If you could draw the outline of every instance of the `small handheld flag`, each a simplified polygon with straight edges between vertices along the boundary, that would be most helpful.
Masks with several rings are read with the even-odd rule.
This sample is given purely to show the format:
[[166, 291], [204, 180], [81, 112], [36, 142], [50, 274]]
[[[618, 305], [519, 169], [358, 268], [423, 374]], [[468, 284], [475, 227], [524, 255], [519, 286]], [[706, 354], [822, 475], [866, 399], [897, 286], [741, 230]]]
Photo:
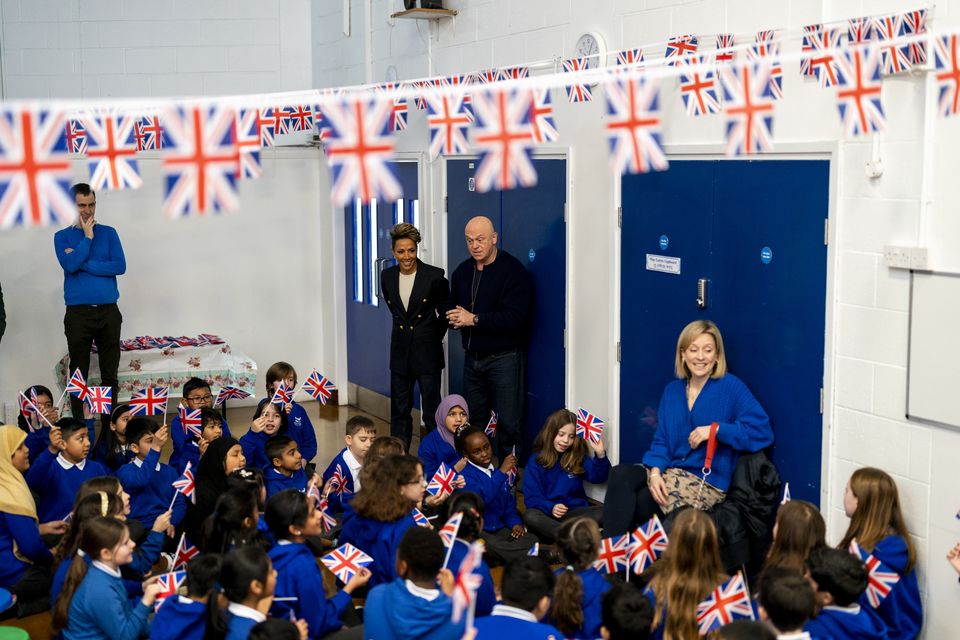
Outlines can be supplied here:
[[288, 404], [292, 402], [293, 398], [294, 390], [291, 386], [287, 385], [286, 381], [282, 380], [278, 385], [276, 390], [271, 399], [271, 404]]
[[186, 539], [185, 534], [182, 534], [174, 557], [174, 562], [171, 568], [174, 572], [185, 568], [191, 559], [199, 554], [199, 550], [195, 547]]
[[183, 473], [178, 480], [174, 481], [172, 485], [175, 489], [174, 500], [176, 497], [176, 493], [181, 493], [192, 502], [196, 503], [196, 490], [193, 473], [191, 468], [192, 463], [188, 461]]
[[112, 388], [104, 386], [96, 386], [92, 387], [88, 387], [88, 394], [86, 400], [92, 414], [110, 414], [112, 406]]
[[791, 501], [791, 496], [789, 486], [789, 482], [786, 482], [784, 486], [784, 491], [782, 500], [780, 504], [782, 505], [786, 504]]
[[628, 564], [628, 554], [631, 534], [628, 533], [621, 536], [611, 537], [602, 539], [599, 547], [597, 559], [593, 564], [594, 568], [602, 572], [610, 574], [614, 574], [621, 568], [627, 568]]
[[629, 563], [629, 570], [636, 575], [640, 575], [644, 570], [655, 562], [667, 547], [668, 543], [667, 535], [658, 516], [654, 515], [646, 524], [638, 528], [632, 533], [628, 559]]
[[457, 475], [455, 470], [448, 467], [442, 462], [438, 470], [428, 484], [426, 490], [429, 494], [440, 497], [452, 494], [454, 490], [454, 482], [456, 481]]
[[728, 624], [736, 619], [755, 619], [749, 592], [746, 585], [742, 572], [738, 573], [723, 584], [715, 588], [707, 598], [697, 606], [697, 621], [700, 634], [705, 635], [710, 631], [721, 626]]
[[850, 553], [864, 562], [868, 572], [868, 583], [866, 591], [867, 600], [875, 610], [889, 594], [900, 579], [899, 574], [892, 570], [873, 555], [860, 547], [856, 540], [852, 540], [849, 547]]
[[[516, 481], [518, 471], [516, 464], [506, 473], [509, 486], [513, 487]], [[516, 457], [516, 446], [514, 445], [511, 449], [511, 455]]]
[[227, 399], [243, 399], [251, 397], [252, 394], [236, 387], [231, 386], [227, 386], [220, 389], [215, 400], [214, 407], [217, 407], [223, 404]]
[[328, 507], [328, 503], [326, 499], [321, 499], [320, 503], [317, 508], [320, 510], [321, 516], [321, 524], [322, 528], [325, 533], [333, 530], [337, 524], [336, 518], [330, 514]]
[[202, 437], [202, 428], [201, 409], [190, 410], [185, 406], [181, 404], [179, 407], [179, 416], [184, 434], [188, 436], [192, 435], [198, 438]]
[[165, 414], [169, 396], [169, 387], [152, 387], [136, 391], [132, 396], [129, 402], [131, 415], [145, 415], [149, 416]]
[[82, 401], [86, 400], [89, 394], [90, 390], [85, 381], [84, 378], [79, 369], [76, 369], [68, 382], [65, 390], [66, 392]]
[[321, 404], [326, 405], [332, 397], [332, 393], [336, 390], [336, 386], [327, 378], [314, 370], [304, 382], [300, 389], [302, 390], [321, 402]]
[[161, 591], [157, 595], [156, 600], [154, 605], [155, 611], [159, 609], [165, 599], [178, 595], [179, 590], [185, 581], [186, 575], [186, 571], [177, 571], [161, 575], [158, 579], [158, 583], [161, 587]]
[[485, 428], [485, 433], [488, 437], [492, 438], [496, 437], [496, 433], [498, 424], [498, 417], [496, 413], [491, 409], [491, 415], [488, 423]]
[[465, 611], [467, 615], [466, 629], [472, 628], [476, 602], [476, 594], [482, 582], [482, 577], [475, 572], [481, 564], [484, 547], [481, 542], [473, 542], [461, 563], [456, 578], [452, 598], [453, 602], [452, 615], [452, 621], [457, 624], [462, 618]]
[[324, 565], [343, 583], [347, 583], [364, 567], [373, 563], [373, 558], [352, 545], [348, 543], [338, 548], [321, 558]]
[[418, 508], [414, 508], [411, 514], [414, 520], [418, 526], [426, 527], [430, 526], [429, 520], [427, 518]]
[[605, 424], [603, 420], [593, 414], [583, 407], [579, 407], [577, 412], [576, 431], [576, 435], [596, 444], [600, 441]]
[[455, 539], [456, 539], [463, 516], [463, 512], [458, 512], [451, 515], [439, 532], [438, 532], [445, 546], [445, 547], [451, 548]]
[[319, 507], [323, 499], [317, 486], [315, 482], [311, 481], [308, 486], [306, 492], [307, 497], [313, 499], [315, 506]]
[[335, 468], [334, 472], [331, 477], [332, 483], [331, 488], [338, 496], [346, 493], [351, 493], [350, 489], [347, 486], [347, 477], [340, 464], [338, 463]]

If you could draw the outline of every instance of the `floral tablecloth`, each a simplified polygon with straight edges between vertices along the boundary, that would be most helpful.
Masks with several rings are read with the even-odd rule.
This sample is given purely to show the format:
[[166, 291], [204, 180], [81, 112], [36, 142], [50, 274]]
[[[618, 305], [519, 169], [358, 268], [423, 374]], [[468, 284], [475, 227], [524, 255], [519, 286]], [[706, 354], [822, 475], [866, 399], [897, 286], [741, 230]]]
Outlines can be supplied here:
[[[119, 383], [119, 402], [128, 401], [133, 392], [146, 387], [157, 386], [169, 387], [171, 397], [180, 397], [183, 384], [192, 377], [204, 378], [210, 385], [215, 395], [222, 386], [233, 386], [255, 395], [257, 366], [251, 357], [233, 349], [227, 342], [199, 340], [196, 346], [167, 345], [144, 348], [121, 350], [118, 375]], [[54, 368], [54, 374], [61, 391], [65, 388], [66, 381], [72, 372], [68, 371], [69, 355], [64, 355]], [[93, 352], [87, 381], [88, 385], [100, 385], [99, 361]], [[164, 345], [164, 338], [159, 338], [146, 344]], [[136, 342], [138, 338], [121, 342], [126, 345]]]

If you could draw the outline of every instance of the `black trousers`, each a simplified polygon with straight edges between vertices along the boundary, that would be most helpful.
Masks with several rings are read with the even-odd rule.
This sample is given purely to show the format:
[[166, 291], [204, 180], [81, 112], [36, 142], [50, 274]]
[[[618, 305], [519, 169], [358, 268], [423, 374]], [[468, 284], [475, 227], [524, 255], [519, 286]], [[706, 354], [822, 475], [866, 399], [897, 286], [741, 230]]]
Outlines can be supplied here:
[[[91, 346], [96, 343], [100, 370], [102, 386], [110, 386], [112, 390], [113, 406], [117, 405], [118, 383], [118, 371], [120, 356], [120, 343], [122, 316], [116, 303], [103, 305], [83, 305], [67, 306], [64, 318], [64, 329], [67, 342], [70, 362], [68, 376], [78, 368], [86, 379], [89, 372]], [[83, 419], [83, 403], [71, 395], [71, 409], [74, 416]], [[102, 425], [108, 425], [110, 416], [106, 414], [101, 417]]]
[[471, 424], [482, 428], [486, 426], [492, 410], [498, 414], [498, 426], [494, 442], [495, 452], [499, 460], [503, 460], [513, 447], [517, 446], [517, 456], [523, 460], [522, 451], [526, 403], [526, 353], [519, 350], [508, 350], [502, 352], [480, 356], [472, 355], [469, 351], [465, 356], [462, 394], [468, 404]]
[[645, 466], [630, 464], [621, 464], [612, 468], [610, 473], [603, 508], [603, 519], [604, 535], [608, 537], [621, 535], [634, 530], [637, 525], [647, 522], [655, 513], [662, 518], [663, 514], [650, 492], [647, 482], [647, 472]]
[[521, 517], [529, 530], [537, 536], [542, 543], [555, 543], [562, 524], [570, 520], [582, 517], [589, 517], [602, 526], [603, 518], [603, 507], [599, 505], [590, 505], [586, 506], [570, 509], [559, 519], [536, 508], [527, 508]]
[[17, 605], [14, 610], [17, 617], [26, 617], [49, 609], [51, 605], [50, 598], [50, 589], [52, 582], [52, 574], [49, 567], [43, 566], [31, 565], [21, 577], [19, 581], [10, 588], [11, 593], [17, 596]]
[[440, 393], [442, 371], [420, 374], [408, 374], [391, 371], [391, 435], [402, 439], [409, 451], [413, 430], [413, 423], [411, 414], [414, 404], [414, 384], [419, 385], [421, 400], [422, 419], [428, 430], [436, 428], [435, 414], [441, 399]]

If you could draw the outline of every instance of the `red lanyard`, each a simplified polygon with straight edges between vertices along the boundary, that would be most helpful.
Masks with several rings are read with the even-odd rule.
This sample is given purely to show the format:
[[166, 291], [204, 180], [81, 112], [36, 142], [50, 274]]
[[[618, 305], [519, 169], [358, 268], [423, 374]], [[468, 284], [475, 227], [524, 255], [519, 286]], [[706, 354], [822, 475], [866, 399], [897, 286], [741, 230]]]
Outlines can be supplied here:
[[711, 471], [712, 462], [717, 446], [717, 439], [716, 437], [719, 425], [716, 421], [710, 424], [710, 431], [703, 470], [704, 476], [709, 475]]

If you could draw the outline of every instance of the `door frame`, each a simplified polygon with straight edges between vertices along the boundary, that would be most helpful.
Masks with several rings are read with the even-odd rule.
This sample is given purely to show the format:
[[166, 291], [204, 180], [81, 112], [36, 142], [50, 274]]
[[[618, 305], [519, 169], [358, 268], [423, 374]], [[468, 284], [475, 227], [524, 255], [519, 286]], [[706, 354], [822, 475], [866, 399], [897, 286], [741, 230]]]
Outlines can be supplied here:
[[[726, 157], [723, 144], [676, 144], [663, 147], [668, 160], [728, 160], [732, 161], [827, 160], [829, 164], [828, 208], [827, 215], [830, 221], [828, 231], [824, 331], [824, 362], [820, 496], [821, 510], [830, 508], [828, 500], [835, 477], [829, 461], [832, 444], [831, 436], [833, 420], [836, 341], [834, 326], [837, 284], [836, 271], [839, 257], [837, 252], [838, 224], [837, 214], [840, 144], [837, 140], [799, 143], [779, 143], [775, 152], [749, 157]], [[621, 175], [613, 175], [611, 188], [613, 195], [612, 228], [614, 236], [610, 260], [613, 289], [613, 311], [610, 318], [611, 335], [615, 336], [611, 348], [611, 366], [608, 378], [610, 393], [611, 421], [619, 427], [609, 430], [608, 446], [613, 461], [619, 461], [620, 453], [619, 429], [621, 412], [620, 401], [621, 363], [617, 361], [617, 344], [621, 342], [621, 274], [622, 236], [617, 216], [622, 206]]]

